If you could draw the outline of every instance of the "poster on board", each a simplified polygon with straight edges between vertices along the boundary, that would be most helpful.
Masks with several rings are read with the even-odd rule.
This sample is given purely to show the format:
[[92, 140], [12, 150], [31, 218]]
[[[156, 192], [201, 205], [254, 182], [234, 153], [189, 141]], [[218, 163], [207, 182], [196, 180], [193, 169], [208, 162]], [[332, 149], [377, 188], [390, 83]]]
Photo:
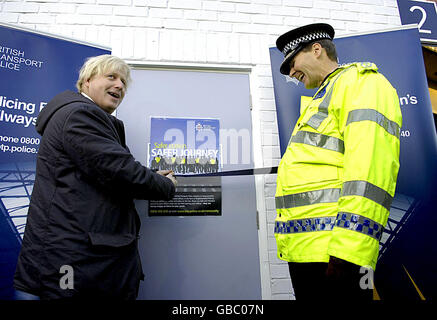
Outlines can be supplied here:
[[202, 177], [190, 178], [189, 175], [219, 172], [222, 164], [219, 140], [220, 123], [218, 119], [183, 118], [151, 117], [150, 124], [150, 140], [148, 158], [147, 162], [152, 170], [171, 170], [179, 177], [175, 197], [170, 201], [149, 200], [149, 216], [194, 216], [221, 215], [221, 177]]
[[[436, 296], [437, 280], [435, 276], [437, 250], [435, 246], [434, 230], [437, 220], [435, 213], [435, 191], [437, 187], [437, 140], [423, 59], [419, 32], [416, 26], [406, 26], [401, 28], [335, 38], [334, 42], [336, 46], [340, 65], [358, 61], [375, 63], [381, 72], [391, 83], [398, 93], [403, 119], [400, 137], [400, 170], [398, 176], [396, 191], [390, 210], [390, 215], [380, 243], [380, 253], [375, 272], [375, 287], [380, 299], [385, 300], [405, 298], [413, 300], [430, 299]], [[302, 96], [312, 97], [316, 91], [305, 89], [303, 84], [279, 73], [279, 67], [283, 59], [282, 53], [275, 48], [271, 48], [270, 53], [279, 131], [281, 154], [284, 154], [292, 130], [299, 116], [300, 103]]]
[[87, 57], [110, 53], [109, 49], [32, 30], [7, 24], [0, 23], [0, 181], [1, 185], [0, 194], [0, 299], [18, 299], [17, 295], [12, 285], [17, 260], [26, 224], [27, 212], [35, 178], [36, 158], [41, 137], [37, 133], [35, 129], [35, 122], [39, 113], [51, 99], [57, 94], [68, 89], [74, 90], [79, 70]]

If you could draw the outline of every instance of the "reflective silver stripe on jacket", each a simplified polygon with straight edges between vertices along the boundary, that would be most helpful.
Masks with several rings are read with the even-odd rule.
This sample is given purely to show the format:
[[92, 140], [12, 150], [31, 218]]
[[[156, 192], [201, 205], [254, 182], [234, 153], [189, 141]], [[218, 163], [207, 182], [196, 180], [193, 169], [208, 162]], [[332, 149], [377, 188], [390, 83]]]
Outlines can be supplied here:
[[[328, 108], [331, 100], [333, 88], [334, 84], [333, 84], [326, 95], [324, 99], [320, 104], [318, 108], [318, 112], [313, 115], [307, 122], [306, 124], [310, 126], [314, 129], [317, 130], [319, 127], [322, 121], [326, 119], [328, 116]], [[335, 79], [336, 80], [339, 78]]]
[[324, 203], [337, 202], [340, 196], [341, 189], [337, 188], [332, 188], [330, 189], [324, 189], [305, 192], [275, 197], [276, 208], [279, 209], [291, 208], [296, 207], [310, 205], [318, 203]]
[[389, 210], [392, 202], [393, 198], [388, 192], [381, 188], [366, 181], [348, 181], [343, 183], [343, 186], [341, 196], [350, 196], [355, 195], [364, 197], [369, 199], [379, 204]]
[[306, 124], [316, 130], [318, 129], [322, 121], [326, 119], [328, 116], [328, 109], [319, 106], [319, 111], [312, 116], [311, 117], [307, 122]]
[[274, 232], [278, 234], [285, 234], [298, 233], [318, 231], [330, 231], [333, 229], [335, 222], [336, 218], [332, 216], [330, 217], [322, 217], [299, 219], [294, 220], [290, 220], [283, 222], [278, 220], [275, 224], [275, 228]]
[[366, 217], [360, 215], [347, 212], [338, 212], [337, 219], [335, 224], [337, 228], [338, 227], [343, 228], [361, 233], [369, 236], [379, 241], [381, 238], [384, 228], [382, 225]]
[[349, 112], [347, 121], [346, 126], [353, 122], [366, 121], [366, 120], [375, 122], [383, 128], [390, 134], [398, 138], [399, 140], [400, 134], [400, 129], [399, 125], [395, 122], [390, 120], [382, 114], [377, 111], [373, 109], [356, 109], [358, 110], [353, 110]]
[[299, 131], [293, 136], [292, 136], [289, 143], [300, 143], [309, 145], [330, 150], [342, 153], [344, 153], [344, 142], [340, 139], [331, 136], [305, 131]]

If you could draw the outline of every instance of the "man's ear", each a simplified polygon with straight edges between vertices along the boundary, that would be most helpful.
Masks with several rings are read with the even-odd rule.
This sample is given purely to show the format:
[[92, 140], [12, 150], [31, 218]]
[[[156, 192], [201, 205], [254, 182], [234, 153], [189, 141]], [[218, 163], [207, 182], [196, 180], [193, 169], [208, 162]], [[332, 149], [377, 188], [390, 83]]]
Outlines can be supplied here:
[[89, 89], [89, 85], [90, 79], [85, 80], [82, 84], [82, 92], [85, 92], [85, 94], [88, 90]]
[[316, 59], [317, 58], [322, 54], [322, 49], [323, 49], [321, 45], [322, 44], [315, 42], [317, 43], [313, 43], [312, 47], [312, 51], [315, 55]]

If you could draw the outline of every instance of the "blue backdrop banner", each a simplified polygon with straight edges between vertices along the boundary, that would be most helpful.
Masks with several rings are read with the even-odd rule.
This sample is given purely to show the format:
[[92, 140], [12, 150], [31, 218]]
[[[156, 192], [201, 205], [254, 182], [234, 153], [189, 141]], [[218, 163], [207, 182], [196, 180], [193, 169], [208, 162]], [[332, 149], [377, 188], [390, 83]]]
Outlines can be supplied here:
[[41, 136], [35, 132], [35, 121], [41, 109], [57, 94], [67, 89], [74, 90], [79, 70], [87, 57], [110, 53], [108, 49], [59, 38], [55, 36], [36, 32], [9, 25], [0, 24], [0, 184], [0, 299], [13, 299], [18, 298], [12, 286], [12, 281], [24, 231], [29, 203], [35, 176], [36, 157]]
[[[437, 218], [432, 209], [433, 201], [432, 196], [436, 188], [437, 139], [419, 35], [417, 27], [406, 27], [396, 30], [384, 31], [338, 38], [334, 40], [338, 52], [340, 65], [357, 61], [376, 63], [379, 69], [396, 89], [399, 96], [403, 119], [401, 135], [400, 168], [395, 196], [390, 212], [390, 216], [380, 246], [380, 255], [375, 275], [376, 288], [380, 298], [387, 299], [402, 297], [414, 299], [426, 299], [435, 296], [437, 281], [435, 274], [437, 264], [433, 233]], [[293, 128], [299, 116], [301, 96], [313, 96], [316, 90], [306, 90], [303, 84], [279, 73], [279, 68], [283, 58], [282, 52], [272, 47], [270, 52], [276, 104], [281, 153], [284, 154]]]
[[429, 1], [425, 0], [397, 0], [398, 8], [402, 25], [413, 24], [418, 24], [418, 28], [420, 35], [422, 41], [437, 44], [437, 6], [436, 2]]

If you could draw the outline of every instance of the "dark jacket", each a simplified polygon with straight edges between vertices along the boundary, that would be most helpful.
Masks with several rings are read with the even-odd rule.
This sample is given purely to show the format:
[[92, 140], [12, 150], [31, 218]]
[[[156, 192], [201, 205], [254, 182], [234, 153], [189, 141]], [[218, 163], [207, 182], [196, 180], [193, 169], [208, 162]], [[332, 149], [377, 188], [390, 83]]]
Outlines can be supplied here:
[[[63, 297], [134, 299], [137, 295], [139, 282], [143, 275], [137, 247], [137, 240], [140, 224], [133, 199], [158, 199], [169, 200], [174, 196], [175, 188], [170, 179], [156, 174], [135, 160], [126, 145], [124, 127], [122, 122], [104, 111], [90, 100], [75, 92], [67, 91], [55, 96], [39, 114], [35, 128], [42, 136], [37, 159], [36, 177], [29, 208], [26, 227], [14, 281], [15, 288], [49, 299]], [[60, 283], [72, 283], [61, 277], [67, 276], [67, 271], [60, 272], [63, 265], [71, 266], [73, 273], [73, 289], [62, 289]]]

